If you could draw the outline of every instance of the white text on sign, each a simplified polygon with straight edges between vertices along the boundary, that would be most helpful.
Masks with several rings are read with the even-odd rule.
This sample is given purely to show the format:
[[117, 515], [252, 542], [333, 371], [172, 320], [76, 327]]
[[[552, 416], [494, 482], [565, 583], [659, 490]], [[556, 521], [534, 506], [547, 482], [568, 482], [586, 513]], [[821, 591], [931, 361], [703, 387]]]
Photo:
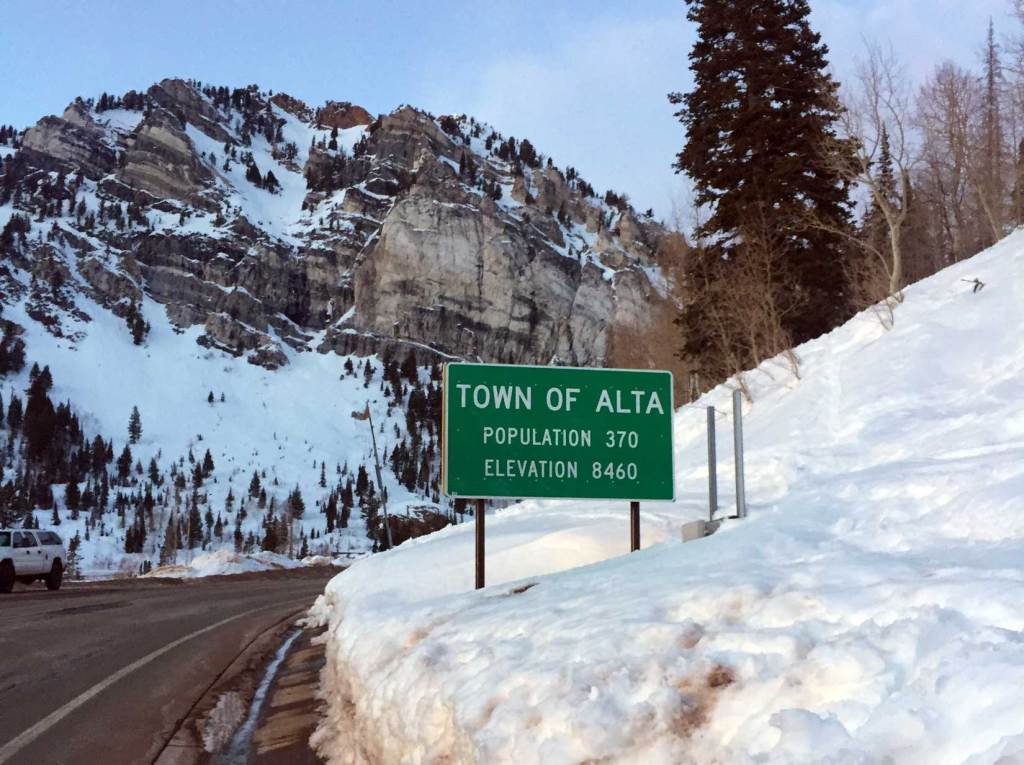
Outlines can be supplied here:
[[[521, 410], [533, 410], [533, 388], [508, 385], [475, 385], [461, 383], [455, 386], [459, 392], [460, 408]], [[665, 409], [657, 391], [633, 390], [628, 391], [603, 389], [598, 398], [594, 413], [625, 414], [665, 414]], [[551, 387], [544, 393], [544, 403], [549, 411], [572, 411], [580, 392], [580, 388], [568, 388]]]

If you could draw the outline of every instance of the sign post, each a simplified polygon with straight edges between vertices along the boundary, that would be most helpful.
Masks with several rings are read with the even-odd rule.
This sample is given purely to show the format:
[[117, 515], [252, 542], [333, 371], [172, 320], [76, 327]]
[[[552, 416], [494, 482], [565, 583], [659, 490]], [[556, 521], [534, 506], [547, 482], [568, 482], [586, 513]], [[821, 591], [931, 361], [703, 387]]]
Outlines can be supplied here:
[[639, 510], [640, 504], [637, 500], [630, 503], [630, 524], [631, 540], [630, 551], [633, 552], [640, 550], [640, 527]]
[[482, 589], [485, 585], [485, 500], [477, 499], [474, 512], [475, 516], [475, 589]]
[[639, 501], [674, 500], [672, 420], [672, 377], [670, 372], [453, 363], [445, 365], [443, 388], [442, 488], [446, 496], [476, 500], [476, 527], [477, 587], [483, 587], [484, 499], [560, 498], [630, 500], [630, 550], [640, 548]]

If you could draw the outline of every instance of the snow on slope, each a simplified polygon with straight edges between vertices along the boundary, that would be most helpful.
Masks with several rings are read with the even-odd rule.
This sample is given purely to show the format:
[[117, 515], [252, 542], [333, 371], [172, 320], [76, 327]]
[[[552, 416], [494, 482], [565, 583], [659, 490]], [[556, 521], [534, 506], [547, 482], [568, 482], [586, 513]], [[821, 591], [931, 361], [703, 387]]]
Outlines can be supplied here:
[[[214, 163], [211, 168], [218, 180], [219, 188], [249, 221], [271, 235], [290, 244], [299, 245], [302, 241], [294, 235], [307, 232], [310, 226], [309, 215], [302, 210], [307, 191], [307, 182], [300, 169], [306, 165], [311, 139], [324, 140], [331, 131], [309, 126], [293, 115], [277, 107], [273, 107], [275, 116], [284, 120], [282, 128], [283, 140], [295, 144], [297, 152], [292, 169], [273, 158], [273, 147], [261, 133], [253, 136], [244, 150], [253, 155], [255, 163], [262, 173], [272, 170], [281, 188], [275, 194], [256, 187], [245, 178], [247, 166], [239, 161], [231, 161], [229, 170], [225, 171], [222, 164]], [[208, 136], [192, 125], [187, 125], [186, 132], [199, 154], [224, 157], [223, 144]], [[339, 149], [350, 156], [353, 147], [365, 133], [365, 125], [339, 131], [337, 138]], [[175, 216], [162, 217], [163, 222], [179, 231], [183, 228]], [[208, 234], [214, 233], [207, 220], [200, 230]]]
[[[131, 446], [133, 457], [145, 466], [155, 456], [162, 471], [191, 450], [198, 461], [209, 448], [217, 469], [203, 487], [214, 514], [221, 513], [227, 523], [224, 541], [213, 544], [233, 549], [233, 515], [223, 513], [228, 492], [233, 491], [236, 509], [246, 493], [253, 470], [266, 471], [263, 486], [281, 509], [290, 490], [299, 485], [306, 503], [305, 518], [295, 524], [294, 536], [325, 531], [325, 517], [316, 506], [340, 480], [338, 465], [354, 472], [360, 463], [372, 465], [372, 445], [367, 423], [352, 420], [351, 413], [369, 403], [377, 429], [382, 454], [395, 445], [395, 426], [404, 430], [404, 412], [389, 409], [380, 388], [381, 364], [371, 357], [376, 376], [367, 388], [361, 375], [344, 377], [344, 355], [296, 352], [282, 343], [290, 363], [272, 372], [221, 351], [203, 348], [194, 341], [203, 329], [200, 324], [182, 332], [169, 323], [163, 307], [146, 297], [140, 306], [151, 329], [144, 346], [134, 346], [123, 320], [81, 294], [76, 303], [92, 320], [83, 323], [66, 317], [65, 333], [81, 336], [75, 341], [53, 336], [27, 315], [24, 300], [4, 308], [3, 316], [26, 327], [26, 370], [5, 380], [2, 393], [5, 404], [28, 388], [28, 365], [49, 366], [55, 381], [51, 397], [56, 402], [70, 400], [88, 436], [114, 437], [115, 455], [125, 446], [130, 408], [139, 407], [143, 431], [140, 443]], [[105, 524], [108, 535], [93, 534], [82, 546], [83, 572], [90, 577], [136, 571], [144, 558], [156, 564], [168, 517], [160, 514], [142, 554], [124, 555], [124, 529]], [[371, 545], [357, 506], [347, 528], [312, 540], [309, 548], [315, 554], [363, 554]], [[389, 470], [383, 472], [392, 512], [402, 512], [405, 506], [429, 504], [400, 485]], [[63, 505], [64, 486], [54, 486], [63, 519], [56, 529], [67, 541], [77, 532], [85, 539], [85, 513], [74, 522]], [[266, 513], [252, 505], [242, 528], [260, 538]], [[43, 527], [51, 527], [51, 510], [36, 510], [35, 519]], [[178, 563], [187, 564], [203, 550], [178, 550]], [[326, 487], [319, 487], [321, 461], [326, 463]], [[357, 367], [367, 359], [352, 358]], [[212, 391], [216, 402], [207, 403]]]
[[[749, 375], [755, 402], [745, 417], [750, 519], [730, 522], [712, 537], [685, 545], [672, 539], [640, 552], [574, 568], [624, 550], [626, 509], [586, 503], [534, 503], [489, 518], [490, 588], [471, 592], [471, 528], [460, 526], [358, 563], [332, 581], [312, 612], [328, 626], [325, 680], [328, 716], [313, 739], [333, 762], [628, 763], [1011, 763], [1024, 761], [1024, 336], [1024, 231], [990, 249], [911, 288], [888, 333], [869, 312], [801, 348], [802, 380], [796, 380], [775, 360]], [[679, 516], [698, 513], [705, 482], [703, 412], [694, 407], [677, 413]], [[726, 410], [730, 391], [725, 385], [698, 401]], [[666, 539], [664, 528], [644, 520], [646, 538]], [[976, 277], [987, 284], [977, 295], [961, 279]]]

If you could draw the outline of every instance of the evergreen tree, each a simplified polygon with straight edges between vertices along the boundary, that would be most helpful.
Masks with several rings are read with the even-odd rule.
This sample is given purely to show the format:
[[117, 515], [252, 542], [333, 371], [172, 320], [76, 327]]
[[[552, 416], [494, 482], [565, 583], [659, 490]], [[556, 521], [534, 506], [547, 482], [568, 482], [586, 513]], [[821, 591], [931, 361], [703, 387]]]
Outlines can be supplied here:
[[127, 443], [117, 461], [117, 471], [118, 479], [123, 482], [127, 480], [130, 474], [133, 460], [131, 451]]
[[[876, 174], [879, 191], [882, 197], [894, 205], [898, 203], [898, 193], [887, 127], [883, 124], [879, 140], [879, 149], [876, 164]], [[862, 236], [866, 238], [877, 251], [886, 252], [889, 248], [889, 229], [879, 203], [873, 194], [864, 218], [862, 228]]]
[[150, 325], [145, 320], [141, 314], [137, 305], [131, 304], [125, 319], [131, 333], [134, 345], [142, 345], [150, 329]]
[[418, 375], [418, 368], [416, 355], [414, 350], [410, 349], [406, 357], [401, 366], [400, 370], [401, 376], [405, 378], [411, 385], [418, 385], [419, 380]]
[[69, 481], [65, 489], [65, 504], [68, 510], [72, 511], [72, 518], [76, 518], [76, 513], [79, 507], [81, 496], [78, 484], [73, 480]]
[[288, 508], [293, 518], [300, 519], [303, 517], [305, 510], [305, 504], [298, 486], [297, 485], [288, 498]]
[[981, 164], [981, 176], [978, 183], [978, 192], [982, 197], [979, 205], [988, 219], [990, 233], [983, 241], [985, 246], [991, 245], [1004, 233], [1006, 194], [1004, 174], [1006, 148], [1000, 99], [1002, 88], [1002, 66], [994, 32], [994, 23], [990, 17], [985, 52], [984, 97], [981, 122], [983, 153]]
[[335, 527], [337, 516], [337, 499], [336, 494], [332, 492], [329, 497], [325, 510], [326, 518], [326, 531], [329, 533], [333, 531]]
[[260, 480], [256, 470], [254, 470], [252, 476], [249, 486], [248, 493], [251, 498], [256, 498], [259, 496], [261, 488]]
[[90, 448], [90, 468], [93, 473], [98, 474], [104, 471], [107, 461], [107, 448], [106, 444], [98, 434], [94, 439]]
[[174, 564], [176, 559], [176, 552], [179, 545], [178, 532], [178, 528], [173, 515], [168, 521], [165, 531], [164, 539], [160, 554], [159, 563], [162, 566]]
[[[47, 394], [48, 389], [52, 385], [47, 367], [46, 375], [38, 374], [29, 387], [24, 415], [21, 418], [21, 426], [26, 438], [26, 455], [30, 461], [41, 461], [53, 444], [57, 429], [57, 417], [56, 412]], [[9, 423], [15, 419], [9, 415]]]
[[[837, 86], [827, 71], [827, 48], [807, 23], [810, 10], [807, 0], [751, 0], [740, 9], [734, 0], [687, 0], [689, 20], [697, 25], [697, 38], [689, 57], [695, 85], [688, 94], [670, 93], [670, 102], [684, 107], [675, 114], [686, 128], [687, 139], [674, 167], [694, 179], [697, 203], [708, 208], [711, 215], [697, 233], [715, 243], [715, 257], [735, 260], [743, 255], [745, 225], [752, 219], [767, 221], [769, 245], [781, 253], [783, 266], [774, 277], [797, 304], [780, 321], [793, 342], [801, 342], [831, 329], [848, 316], [848, 300], [844, 290], [842, 239], [835, 231], [849, 225], [848, 187], [837, 171], [835, 158], [822, 156], [825, 145], [845, 145], [835, 139], [834, 126], [838, 116]], [[707, 317], [684, 313], [681, 321], [687, 330]]]
[[188, 548], [194, 548], [198, 546], [202, 543], [204, 533], [204, 529], [198, 506], [198, 502], [195, 494], [193, 494], [188, 513]]
[[278, 523], [276, 517], [272, 515], [267, 519], [264, 536], [261, 542], [261, 549], [266, 551], [276, 552], [279, 544]]
[[214, 471], [215, 467], [211, 452], [208, 448], [204, 455], [202, 466], [203, 477], [209, 477]]
[[263, 178], [258, 168], [254, 162], [251, 162], [247, 167], [245, 176], [246, 180], [255, 185], [262, 188], [263, 184]]
[[75, 535], [70, 539], [67, 548], [67, 557], [65, 563], [65, 576], [71, 580], [76, 580], [80, 578], [80, 562], [81, 556], [80, 549], [82, 540], [77, 530]]
[[140, 440], [142, 432], [141, 418], [137, 406], [133, 406], [131, 411], [128, 425], [129, 443], [136, 444]]
[[368, 474], [364, 465], [360, 463], [357, 473], [357, 477], [355, 485], [355, 492], [360, 498], [364, 497], [369, 487], [369, 479]]
[[367, 535], [374, 543], [374, 551], [383, 549], [386, 532], [383, 527], [379, 510], [381, 503], [372, 486], [370, 486], [365, 496], [362, 497], [360, 505], [362, 514], [367, 530]]
[[342, 492], [342, 504], [338, 526], [340, 528], [348, 528], [348, 524], [351, 514], [353, 502], [352, 484], [350, 479], [347, 485], [347, 489]]
[[22, 404], [20, 399], [16, 396], [12, 396], [10, 403], [8, 407], [7, 420], [10, 430], [14, 433], [21, 429], [23, 414]]

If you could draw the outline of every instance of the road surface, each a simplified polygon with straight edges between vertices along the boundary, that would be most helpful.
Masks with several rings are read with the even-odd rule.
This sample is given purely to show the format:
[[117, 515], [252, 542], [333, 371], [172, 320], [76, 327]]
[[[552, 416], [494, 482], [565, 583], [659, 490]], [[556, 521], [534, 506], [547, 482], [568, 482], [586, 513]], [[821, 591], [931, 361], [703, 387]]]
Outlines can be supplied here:
[[66, 586], [58, 592], [47, 592], [40, 583], [0, 597], [0, 763], [101, 763], [152, 763], [195, 704], [216, 679], [257, 636], [308, 607], [336, 570], [327, 567], [189, 580], [127, 580]]

